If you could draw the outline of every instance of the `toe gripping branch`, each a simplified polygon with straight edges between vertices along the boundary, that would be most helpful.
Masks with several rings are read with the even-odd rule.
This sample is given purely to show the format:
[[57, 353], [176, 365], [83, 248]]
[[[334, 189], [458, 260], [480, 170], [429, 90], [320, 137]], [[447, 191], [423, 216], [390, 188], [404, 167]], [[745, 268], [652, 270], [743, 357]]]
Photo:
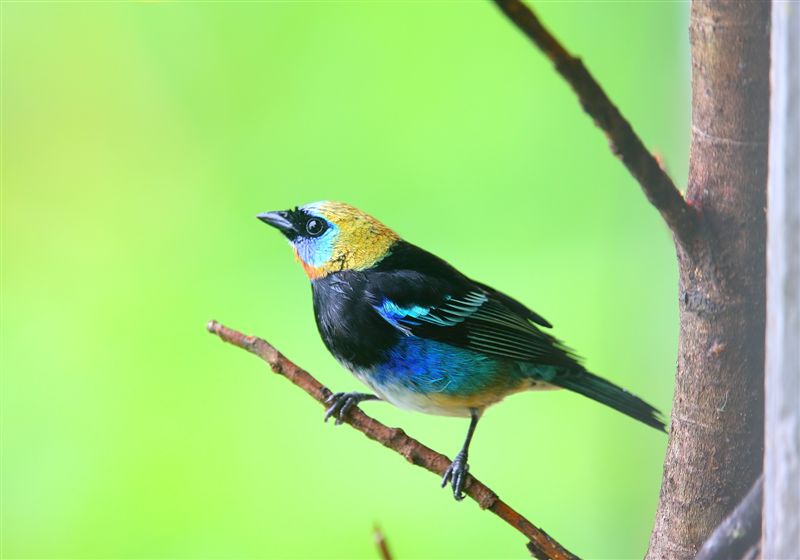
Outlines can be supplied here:
[[331, 416], [336, 416], [335, 425], [341, 425], [348, 413], [362, 401], [371, 400], [382, 400], [375, 395], [355, 392], [338, 392], [330, 395], [324, 402], [330, 405], [325, 412], [324, 421], [326, 423]]
[[442, 488], [446, 487], [449, 482], [452, 486], [454, 497], [457, 501], [463, 500], [465, 496], [463, 492], [469, 471], [468, 461], [468, 453], [472, 438], [481, 415], [481, 411], [477, 409], [470, 409], [470, 423], [465, 440], [461, 449], [444, 473], [441, 484]]
[[444, 473], [441, 484], [442, 488], [446, 487], [450, 482], [452, 487], [454, 496], [457, 501], [462, 501], [465, 497], [463, 491], [464, 485], [469, 471], [469, 467], [467, 461], [467, 454], [461, 451], [456, 456], [453, 461]]

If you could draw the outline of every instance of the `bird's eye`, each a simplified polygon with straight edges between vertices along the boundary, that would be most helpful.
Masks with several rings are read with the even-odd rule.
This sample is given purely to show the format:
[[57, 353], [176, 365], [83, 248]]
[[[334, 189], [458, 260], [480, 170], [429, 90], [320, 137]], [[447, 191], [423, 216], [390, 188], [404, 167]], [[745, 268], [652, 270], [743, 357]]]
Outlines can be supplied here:
[[307, 232], [310, 236], [314, 237], [318, 236], [323, 233], [326, 228], [326, 225], [324, 221], [316, 218], [310, 218], [306, 223], [305, 227]]

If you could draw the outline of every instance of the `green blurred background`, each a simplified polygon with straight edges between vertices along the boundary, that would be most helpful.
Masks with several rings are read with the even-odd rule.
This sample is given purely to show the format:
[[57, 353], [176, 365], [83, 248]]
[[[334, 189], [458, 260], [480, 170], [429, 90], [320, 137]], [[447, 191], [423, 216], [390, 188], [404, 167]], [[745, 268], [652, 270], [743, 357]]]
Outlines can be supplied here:
[[[223, 344], [204, 331], [209, 318], [264, 337], [336, 390], [357, 390], [360, 385], [325, 352], [314, 327], [308, 282], [283, 239], [254, 218], [256, 213], [322, 199], [345, 200], [375, 215], [409, 239], [445, 257], [462, 270], [521, 299], [556, 324], [555, 333], [582, 354], [589, 366], [668, 412], [677, 345], [676, 266], [669, 234], [634, 182], [548, 61], [488, 2], [2, 3], [2, 556], [8, 558], [376, 558], [371, 529], [380, 524], [397, 558], [526, 558], [523, 538], [469, 501], [457, 504], [436, 478], [346, 427], [322, 424], [322, 408], [245, 352]], [[476, 434], [471, 470], [533, 521], [586, 558], [635, 558], [644, 555], [657, 501], [666, 437], [588, 400], [563, 392], [517, 395], [489, 411]], [[539, 14], [572, 51], [580, 54], [649, 146], [661, 153], [679, 184], [686, 176], [688, 105], [687, 6], [682, 3], [536, 3]], [[460, 447], [467, 421], [415, 414], [370, 402], [363, 408], [451, 456]]]

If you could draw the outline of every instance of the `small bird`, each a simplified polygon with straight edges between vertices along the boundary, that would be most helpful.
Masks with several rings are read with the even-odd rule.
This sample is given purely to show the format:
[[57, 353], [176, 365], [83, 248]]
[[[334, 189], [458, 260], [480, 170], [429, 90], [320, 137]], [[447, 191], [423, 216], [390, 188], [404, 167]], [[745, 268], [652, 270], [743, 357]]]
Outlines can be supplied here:
[[338, 425], [353, 407], [366, 400], [384, 400], [402, 408], [433, 414], [471, 418], [465, 441], [442, 478], [442, 488], [451, 485], [455, 499], [461, 501], [468, 471], [468, 450], [477, 424], [485, 409], [513, 393], [529, 390], [564, 388], [583, 395], [664, 432], [665, 426], [655, 408], [618, 386], [585, 370], [571, 350], [542, 329], [553, 327], [547, 320], [511, 297], [465, 275], [440, 258], [404, 240], [378, 220], [352, 206], [340, 202], [322, 201], [285, 211], [266, 212], [256, 217], [278, 229], [288, 240], [312, 284], [314, 312], [321, 339], [337, 361], [371, 389], [374, 394], [352, 392], [331, 394], [324, 421], [334, 416]]

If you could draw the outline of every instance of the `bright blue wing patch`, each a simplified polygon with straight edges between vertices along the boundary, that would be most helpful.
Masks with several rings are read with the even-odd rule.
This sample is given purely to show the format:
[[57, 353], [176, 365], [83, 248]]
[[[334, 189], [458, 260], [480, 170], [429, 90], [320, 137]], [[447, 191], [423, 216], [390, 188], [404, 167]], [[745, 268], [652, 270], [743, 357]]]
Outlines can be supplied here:
[[[440, 304], [428, 306], [418, 305], [400, 305], [385, 296], [379, 305], [372, 306], [387, 322], [408, 337], [430, 338], [472, 350], [520, 362], [542, 362], [546, 365], [571, 365], [576, 360], [571, 351], [556, 340], [537, 329], [528, 318], [519, 315], [481, 291], [472, 291], [460, 297], [445, 296]], [[433, 330], [426, 327], [441, 327]]]
[[380, 305], [373, 305], [373, 307], [384, 319], [406, 335], [411, 335], [411, 328], [425, 323], [442, 327], [454, 326], [461, 323], [476, 312], [488, 299], [486, 295], [476, 291], [459, 298], [447, 296], [442, 304], [438, 306], [422, 306], [418, 305], [400, 306], [388, 298], [384, 298]]

